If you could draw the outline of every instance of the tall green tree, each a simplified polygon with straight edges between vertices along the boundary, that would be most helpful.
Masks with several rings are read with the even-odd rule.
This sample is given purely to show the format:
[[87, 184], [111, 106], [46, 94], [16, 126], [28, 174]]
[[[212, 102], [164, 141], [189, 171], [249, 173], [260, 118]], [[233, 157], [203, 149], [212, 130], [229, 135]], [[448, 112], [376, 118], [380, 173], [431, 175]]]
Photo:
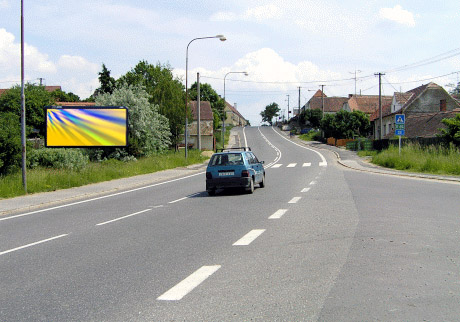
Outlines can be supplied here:
[[111, 94], [114, 90], [116, 86], [116, 82], [114, 78], [110, 76], [110, 69], [109, 71], [105, 65], [106, 64], [102, 64], [102, 70], [99, 74], [98, 80], [99, 79], [100, 86], [99, 88], [95, 90], [94, 96], [97, 96], [102, 94], [107, 93]]
[[265, 107], [265, 110], [260, 113], [260, 114], [262, 117], [262, 122], [268, 122], [271, 126], [272, 124], [272, 120], [273, 118], [278, 116], [280, 111], [279, 105], [277, 103], [273, 102]]
[[126, 148], [109, 148], [105, 149], [102, 157], [122, 159], [130, 156], [139, 157], [148, 155], [155, 152], [160, 152], [167, 149], [170, 143], [170, 132], [167, 118], [159, 113], [159, 106], [149, 102], [149, 94], [139, 85], [135, 86], [125, 84], [114, 90], [112, 94], [107, 93], [100, 95], [96, 98], [96, 104], [104, 106], [127, 106], [129, 114], [128, 121], [128, 134], [129, 146]]
[[321, 128], [325, 133], [326, 137], [333, 137], [337, 139], [352, 138], [356, 136], [367, 136], [371, 130], [370, 123], [368, 115], [360, 111], [349, 112], [344, 110], [342, 110], [334, 114], [326, 114], [323, 118], [320, 123]]
[[185, 95], [184, 88], [180, 80], [172, 74], [172, 69], [169, 65], [165, 65], [158, 63], [155, 65], [150, 64], [146, 61], [140, 61], [137, 65], [124, 75], [117, 80], [117, 84], [139, 85], [143, 86], [146, 92], [150, 95], [149, 99], [150, 103], [155, 104], [159, 106], [159, 112], [169, 120], [169, 125], [171, 136], [171, 142], [175, 147], [179, 142], [185, 127]]
[[[41, 135], [45, 135], [45, 130], [46, 124], [45, 119], [46, 107], [54, 104], [55, 102], [50, 92], [46, 91], [45, 87], [28, 83], [25, 88], [26, 124], [28, 133], [30, 133], [32, 129], [37, 129]], [[21, 113], [21, 87], [17, 85], [5, 92], [0, 97], [0, 112], [11, 112], [20, 117]]]
[[320, 122], [322, 118], [322, 111], [319, 109], [307, 109], [301, 113], [299, 119], [302, 124], [307, 124], [308, 121], [312, 128], [319, 128], [320, 126]]
[[8, 112], [0, 112], [0, 175], [4, 175], [14, 171], [15, 170], [20, 168], [22, 158], [22, 154], [20, 117], [16, 113]]

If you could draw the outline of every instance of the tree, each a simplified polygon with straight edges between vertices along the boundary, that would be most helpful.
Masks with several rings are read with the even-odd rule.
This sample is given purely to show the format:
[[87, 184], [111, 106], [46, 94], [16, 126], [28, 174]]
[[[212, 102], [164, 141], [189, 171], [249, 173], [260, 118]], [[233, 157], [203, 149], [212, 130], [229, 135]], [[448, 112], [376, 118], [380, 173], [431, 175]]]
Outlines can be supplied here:
[[115, 89], [112, 94], [102, 94], [96, 98], [96, 104], [106, 106], [127, 106], [129, 115], [128, 120], [128, 134], [129, 146], [126, 148], [112, 148], [104, 149], [103, 157], [121, 159], [132, 156], [137, 157], [145, 156], [155, 152], [160, 152], [166, 150], [171, 142], [169, 138], [170, 136], [168, 121], [166, 117], [160, 114], [158, 105], [153, 104], [149, 102], [149, 94], [140, 86], [125, 85]]
[[450, 93], [454, 98], [459, 99], [460, 99], [460, 82], [458, 82], [457, 85]]
[[114, 78], [110, 76], [110, 72], [105, 65], [106, 64], [102, 64], [102, 70], [99, 74], [99, 80], [100, 86], [99, 88], [95, 90], [94, 96], [97, 96], [102, 94], [107, 93], [111, 94], [114, 90], [116, 86], [116, 82]]
[[441, 132], [441, 136], [447, 140], [448, 142], [452, 142], [458, 146], [460, 146], [460, 114], [456, 114], [456, 116], [452, 118], [448, 118], [444, 119], [441, 122], [448, 128], [443, 129], [442, 127], [440, 130]]
[[275, 117], [277, 117], [280, 110], [278, 104], [273, 102], [265, 107], [265, 110], [260, 113], [260, 114], [262, 117], [262, 122], [268, 122], [271, 126], [272, 124], [272, 119]]
[[325, 133], [326, 137], [333, 137], [337, 139], [349, 138], [353, 138], [356, 136], [367, 136], [371, 128], [369, 119], [368, 115], [360, 111], [349, 112], [344, 110], [342, 110], [334, 114], [326, 114], [320, 122], [321, 128]]
[[322, 111], [319, 109], [307, 109], [301, 113], [300, 116], [300, 122], [306, 124], [307, 120], [313, 128], [319, 128], [322, 117]]
[[123, 84], [134, 85], [141, 85], [150, 96], [149, 99], [150, 103], [158, 105], [160, 113], [165, 116], [169, 121], [169, 127], [171, 135], [171, 143], [176, 146], [180, 140], [180, 136], [184, 132], [185, 124], [185, 101], [184, 88], [180, 80], [173, 75], [172, 68], [168, 65], [163, 65], [159, 63], [155, 65], [150, 64], [146, 61], [140, 61], [136, 66], [117, 80], [118, 87]]
[[[41, 135], [44, 135], [46, 123], [45, 120], [46, 107], [54, 104], [55, 102], [50, 93], [46, 91], [45, 87], [28, 83], [25, 86], [25, 91], [26, 121], [27, 131], [30, 133], [32, 129], [37, 129]], [[0, 112], [11, 112], [20, 117], [21, 115], [21, 87], [17, 85], [7, 91], [0, 96]]]
[[0, 175], [4, 175], [12, 172], [21, 167], [22, 155], [21, 133], [20, 118], [15, 113], [9, 112], [1, 112], [0, 115]]
[[51, 96], [54, 101], [57, 102], [80, 102], [80, 97], [77, 95], [71, 92], [67, 93], [59, 89], [57, 89], [52, 92], [51, 91]]

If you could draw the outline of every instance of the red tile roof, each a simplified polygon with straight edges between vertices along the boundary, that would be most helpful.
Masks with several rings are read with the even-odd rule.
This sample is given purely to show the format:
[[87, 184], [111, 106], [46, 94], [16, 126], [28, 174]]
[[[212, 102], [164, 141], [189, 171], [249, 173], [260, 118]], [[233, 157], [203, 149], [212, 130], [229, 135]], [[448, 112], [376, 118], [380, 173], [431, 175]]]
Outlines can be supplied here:
[[[213, 120], [213, 114], [211, 106], [209, 101], [201, 101], [200, 104], [200, 120]], [[189, 102], [194, 120], [197, 120], [197, 105], [198, 107], [197, 101], [191, 101]]]
[[323, 98], [317, 96], [313, 96], [309, 101], [310, 105], [310, 109], [322, 109], [322, 101], [324, 101], [324, 113], [333, 113], [337, 112], [342, 109], [343, 104], [348, 101], [348, 97], [328, 97], [324, 96]]
[[236, 108], [227, 102], [225, 102], [226, 106], [234, 113], [240, 117], [240, 118], [245, 120], [245, 119], [239, 112]]
[[[45, 86], [45, 90], [49, 92], [52, 92], [56, 90], [61, 90], [61, 86]], [[10, 89], [0, 89], [0, 96], [4, 93]]]
[[[372, 114], [378, 109], [379, 105], [379, 95], [366, 95], [362, 96], [358, 94], [357, 96], [353, 96], [347, 101], [351, 111], [361, 111], [367, 114]], [[391, 103], [393, 98], [392, 96], [382, 96], [382, 106], [384, 106]]]

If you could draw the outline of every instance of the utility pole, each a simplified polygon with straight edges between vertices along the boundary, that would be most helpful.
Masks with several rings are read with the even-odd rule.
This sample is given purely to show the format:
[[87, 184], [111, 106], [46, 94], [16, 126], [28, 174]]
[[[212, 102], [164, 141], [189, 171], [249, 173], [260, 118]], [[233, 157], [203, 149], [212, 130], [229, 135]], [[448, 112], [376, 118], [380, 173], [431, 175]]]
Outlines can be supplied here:
[[287, 96], [288, 106], [288, 110], [287, 121], [289, 124], [289, 112], [290, 114], [289, 105], [289, 99], [290, 95], [289, 94], [285, 95]]
[[362, 71], [360, 70], [356, 70], [356, 68], [354, 72], [350, 72], [348, 73], [354, 74], [354, 81], [355, 89], [354, 93], [356, 97], [357, 92], [356, 88], [357, 78], [357, 73], [359, 73]]
[[43, 84], [43, 82], [44, 78], [40, 78], [42, 77], [38, 78], [36, 78], [40, 81], [39, 85], [42, 86]]
[[298, 112], [300, 115], [300, 98], [301, 92], [300, 94], [301, 88], [299, 85], [298, 90]]
[[373, 75], [377, 76], [378, 74], [379, 78], [379, 105], [380, 123], [380, 132], [379, 139], [382, 140], [383, 136], [383, 119], [382, 110], [381, 93], [381, 76], [386, 74], [380, 72]]
[[25, 193], [27, 194], [27, 188], [26, 167], [26, 112], [25, 103], [24, 80], [24, 11], [23, 0], [21, 0], [21, 134], [22, 156], [22, 181]]
[[321, 87], [321, 98], [322, 114], [322, 119], [324, 116], [324, 86], [327, 86], [325, 85], [320, 85]]
[[200, 112], [201, 108], [200, 89], [200, 75], [198, 71], [197, 76], [197, 146], [199, 151], [201, 151], [201, 117]]

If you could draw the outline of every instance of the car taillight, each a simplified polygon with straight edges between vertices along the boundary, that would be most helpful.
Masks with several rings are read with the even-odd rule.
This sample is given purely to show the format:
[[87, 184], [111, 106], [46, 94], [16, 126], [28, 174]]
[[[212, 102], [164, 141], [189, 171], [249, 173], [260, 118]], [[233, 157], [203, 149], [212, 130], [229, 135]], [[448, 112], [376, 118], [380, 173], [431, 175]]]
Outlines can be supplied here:
[[243, 170], [241, 176], [244, 177], [249, 177], [250, 175], [249, 176], [249, 171], [247, 170]]
[[211, 172], [206, 172], [206, 178], [208, 179], [212, 179], [212, 175]]

